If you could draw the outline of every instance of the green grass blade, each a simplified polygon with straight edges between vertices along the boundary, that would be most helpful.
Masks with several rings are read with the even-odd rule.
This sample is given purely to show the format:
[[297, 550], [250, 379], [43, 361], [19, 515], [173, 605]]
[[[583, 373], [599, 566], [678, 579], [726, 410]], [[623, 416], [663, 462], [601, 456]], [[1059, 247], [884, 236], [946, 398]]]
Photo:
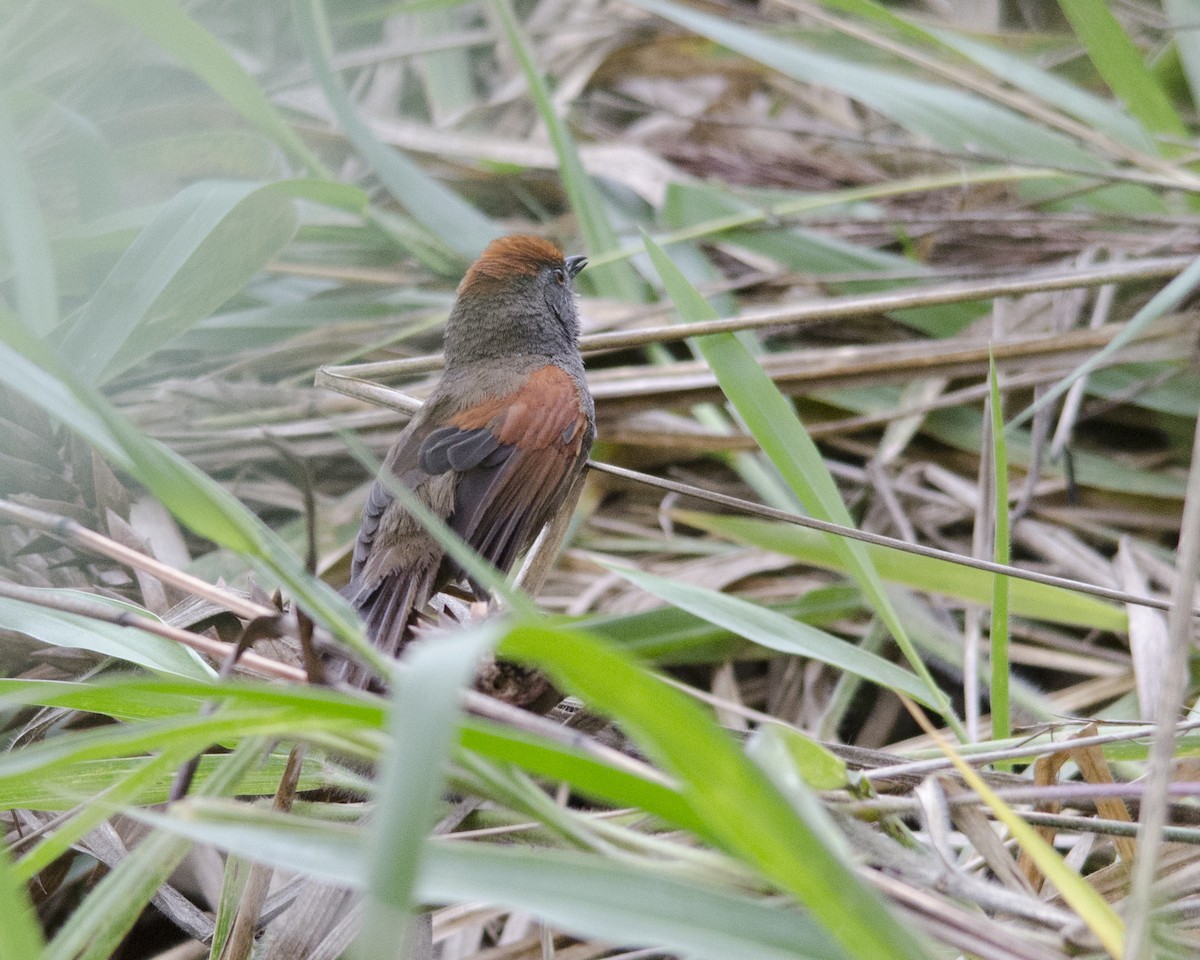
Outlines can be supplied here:
[[[169, 751], [178, 756], [197, 756], [217, 744], [229, 748], [256, 737], [313, 743], [342, 755], [373, 762], [378, 757], [378, 736], [355, 729], [348, 721], [308, 715], [298, 710], [222, 708], [211, 715], [182, 715], [130, 724], [108, 724], [102, 729], [75, 732], [0, 755], [0, 793], [5, 809], [69, 810], [78, 805], [95, 802], [98, 792], [120, 783], [123, 778], [137, 774], [150, 757]], [[272, 794], [278, 785], [284, 759], [281, 755], [271, 770], [257, 767], [253, 775], [243, 772], [238, 781], [238, 793]], [[196, 784], [220, 777], [228, 754], [212, 754], [203, 758]], [[170, 785], [170, 779], [139, 785], [137, 802], [162, 802]], [[310, 768], [303, 778], [308, 786], [328, 786], [330, 772]]]
[[76, 432], [107, 458], [122, 469], [130, 470], [131, 462], [96, 410], [79, 401], [66, 381], [50, 372], [59, 365], [40, 342], [33, 339], [12, 314], [0, 309], [0, 381], [17, 393], [25, 396]]
[[251, 873], [251, 863], [235, 853], [231, 853], [225, 860], [220, 896], [214, 918], [214, 930], [208, 956], [210, 960], [220, 960], [233, 929], [240, 910]]
[[354, 947], [363, 958], [406, 954], [397, 946], [409, 943], [416, 900], [413, 891], [426, 838], [432, 826], [459, 717], [460, 690], [471, 680], [480, 657], [496, 642], [495, 626], [413, 645], [397, 672], [390, 701], [390, 745], [385, 753], [379, 781], [379, 805], [369, 831], [367, 862], [368, 883], [362, 925]]
[[[828, 537], [815, 531], [758, 519], [679, 510], [673, 514], [685, 523], [741, 543], [792, 556], [805, 563], [840, 572], [850, 572], [842, 556], [833, 549]], [[992, 574], [935, 558], [923, 557], [871, 543], [865, 547], [874, 566], [886, 581], [983, 605], [991, 602]], [[1128, 629], [1128, 619], [1124, 610], [1115, 604], [1058, 587], [1014, 579], [1010, 584], [1011, 606], [1014, 613], [1032, 619], [1121, 633]]]
[[[155, 761], [144, 756], [115, 758], [66, 764], [42, 778], [26, 778], [18, 782], [6, 781], [0, 789], [0, 810], [29, 809], [48, 811], [70, 811], [82, 803], [118, 786]], [[266, 763], [247, 774], [237, 786], [237, 794], [247, 796], [269, 796], [274, 793], [284, 772], [286, 754], [275, 753]], [[125, 803], [139, 805], [164, 804], [169, 798], [177, 766], [156, 778], [149, 778], [130, 793]], [[200, 756], [192, 783], [198, 786], [218, 773], [224, 753]], [[301, 774], [301, 790], [315, 790], [330, 786], [330, 778], [319, 768], [309, 767]], [[36, 874], [44, 865], [35, 861], [30, 864], [28, 876]], [[68, 795], [62, 788], [63, 783], [70, 783], [73, 791]], [[196, 748], [189, 745], [187, 754], [194, 757]], [[48, 839], [44, 842], [53, 844], [56, 840]]]
[[575, 791], [612, 806], [634, 808], [658, 817], [669, 823], [702, 836], [708, 836], [707, 827], [673, 786], [650, 778], [651, 769], [644, 775], [607, 765], [581, 750], [473, 717], [464, 724], [461, 741], [463, 748], [491, 760], [515, 766], [531, 774], [554, 781], [569, 783]]
[[169, 202], [128, 248], [70, 326], [57, 350], [62, 361], [82, 381], [92, 384], [112, 379], [209, 315], [232, 296], [292, 238], [299, 224], [287, 184], [200, 182], [187, 187]]
[[1155, 154], [1158, 148], [1154, 140], [1141, 125], [1110, 99], [1100, 97], [1040, 66], [1035, 61], [1000, 47], [947, 30], [935, 30], [932, 35], [988, 71], [998, 79], [1048, 103], [1065, 113], [1086, 123], [1116, 140], [1144, 153]]
[[[759, 444], [812, 516], [846, 526], [854, 525], [822, 457], [786, 399], [734, 334], [700, 337], [696, 342], [726, 395]], [[958, 735], [965, 734], [945, 695], [937, 685], [911, 642], [893, 607], [862, 543], [831, 537], [834, 546], [876, 613], [882, 618], [912, 668], [925, 685], [932, 703]], [[686, 321], [714, 319], [715, 312], [650, 237], [643, 235], [649, 254], [682, 318]]]
[[[545, 82], [537, 67], [508, 0], [493, 0], [493, 6], [525, 76], [531, 97], [546, 127], [558, 161], [564, 187], [590, 254], [594, 257], [616, 251], [619, 245], [598, 192], [584, 168], [566, 125], [558, 115]], [[645, 286], [627, 262], [622, 261], [596, 267], [586, 272], [587, 280], [603, 295], [640, 302], [646, 298]]]
[[[721, 845], [801, 900], [824, 929], [852, 955], [882, 958], [925, 956], [912, 935], [891, 916], [877, 896], [859, 881], [850, 865], [843, 861], [824, 836], [811, 830], [700, 704], [581, 632], [518, 624], [501, 643], [499, 654], [534, 664], [548, 673], [562, 688], [578, 693], [591, 707], [612, 717], [670, 774], [679, 780], [681, 791]], [[853, 925], [845, 922], [847, 915], [855, 918]]]
[[[121, 626], [62, 611], [0, 596], [0, 621], [9, 629], [18, 631], [43, 643], [64, 648], [88, 650], [106, 657], [113, 657], [162, 673], [195, 679], [202, 679], [215, 676], [215, 672], [192, 650], [159, 636], [137, 629], [135, 625], [138, 615], [154, 619], [152, 614], [142, 610], [134, 612], [129, 626]], [[57, 594], [80, 596], [77, 592], [45, 588], [37, 591], [51, 600]], [[99, 604], [108, 602], [106, 598], [84, 593], [87, 599]]]
[[434, 902], [465, 899], [495, 901], [498, 896], [515, 906], [532, 911], [563, 928], [587, 931], [611, 941], [657, 944], [675, 953], [704, 960], [849, 960], [850, 956], [809, 916], [753, 900], [644, 865], [607, 860], [564, 851], [518, 849], [480, 844], [446, 843], [433, 853], [419, 889]]
[[[424, 92], [436, 127], [452, 122], [479, 100], [474, 87], [472, 62], [467, 49], [454, 47], [424, 53], [417, 62], [417, 68], [422, 75]], [[459, 16], [459, 11], [446, 7], [421, 10], [410, 15], [421, 37], [436, 43], [439, 38], [452, 36], [464, 27], [464, 18]]]
[[825, 837], [843, 859], [852, 861], [855, 853], [834, 819], [823, 805], [806, 777], [811, 774], [819, 780], [832, 774], [835, 779], [830, 789], [841, 789], [847, 786], [844, 766], [838, 775], [836, 758], [830, 757], [834, 764], [812, 763], [817, 758], [800, 745], [805, 742], [801, 736], [788, 737], [783, 731], [788, 729], [779, 724], [765, 724], [754, 731], [746, 745], [747, 755], [787, 800], [795, 812], [813, 832]]
[[[663, 664], [698, 662], [718, 662], [734, 655], [744, 643], [733, 634], [677, 607], [665, 606], [641, 613], [622, 615], [603, 615], [585, 618], [576, 625], [614, 643], [640, 660]], [[861, 596], [857, 588], [847, 583], [813, 589], [787, 603], [762, 608], [776, 611], [792, 620], [800, 620], [813, 626], [832, 624], [861, 610]]]
[[[991, 679], [990, 696], [992, 727], [992, 739], [1006, 739], [1011, 733], [1009, 693], [1009, 577], [999, 574], [992, 574], [993, 583], [990, 636]], [[1011, 558], [1008, 485], [1008, 466], [1002, 407], [994, 357], [989, 356], [990, 399], [993, 453], [994, 503], [993, 562], [1008, 565]]]
[[67, 854], [72, 846], [111, 816], [112, 810], [133, 802], [150, 786], [169, 777], [194, 755], [190, 747], [162, 751], [104, 790], [91, 796], [78, 813], [58, 822], [54, 830], [21, 858], [17, 866], [22, 876], [31, 880], [60, 857]]
[[[428, 843], [417, 889], [424, 903], [450, 903], [480, 900], [539, 916], [550, 924], [614, 942], [653, 945], [701, 960], [847, 960], [851, 958], [808, 916], [681, 876], [677, 870], [649, 862], [608, 860], [578, 852], [450, 841]], [[151, 825], [240, 854], [251, 851], [254, 859], [282, 869], [298, 871], [338, 885], [360, 888], [365, 884], [364, 850], [359, 831], [340, 825], [225, 804], [184, 802], [165, 815], [136, 811], [133, 815]]]
[[[349, 723], [358, 731], [383, 730], [386, 714], [379, 698], [334, 691], [329, 689], [227, 680], [214, 683], [124, 677], [97, 679], [84, 683], [0, 679], [0, 710], [32, 705], [69, 708], [133, 722], [195, 715], [203, 702], [218, 699], [229, 709], [259, 712], [265, 723], [278, 724], [280, 717], [304, 716], [309, 723], [307, 730], [337, 730]], [[611, 805], [640, 808], [684, 829], [702, 834], [707, 830], [669, 781], [651, 768], [613, 767], [580, 749], [535, 734], [477, 718], [465, 719], [460, 738], [461, 747], [495, 762], [515, 765], [537, 776], [570, 783], [574, 789]], [[118, 761], [81, 759], [73, 752], [71, 783], [79, 782], [82, 793], [93, 793], [112, 785], [116, 777], [128, 772], [128, 742], [119, 738], [100, 742], [85, 740], [76, 744], [85, 758], [104, 748], [123, 757]], [[10, 793], [0, 791], [0, 810], [12, 805]], [[73, 750], [71, 743], [59, 742], [49, 762], [60, 755], [59, 748]], [[191, 737], [187, 728], [176, 728], [181, 736]], [[123, 729], [109, 728], [114, 735]], [[134, 725], [128, 735], [137, 735]]]
[[1146, 67], [1141, 55], [1112, 12], [1108, 4], [1085, 0], [1059, 0], [1059, 5], [1086, 50], [1093, 65], [1109, 87], [1149, 132], [1187, 139], [1188, 129], [1162, 89]]
[[0, 703], [9, 708], [19, 705], [54, 706], [100, 714], [121, 720], [142, 720], [195, 714], [204, 702], [219, 698], [225, 704], [266, 710], [288, 708], [315, 718], [340, 718], [362, 726], [381, 728], [384, 721], [383, 708], [376, 698], [337, 692], [321, 687], [257, 683], [241, 679], [210, 682], [149, 678], [142, 675], [119, 675], [115, 677], [92, 678], [86, 682], [48, 681], [21, 679], [0, 679]]
[[336, 75], [329, 66], [331, 47], [323, 0], [292, 0], [293, 21], [313, 74], [346, 134], [369, 163], [396, 201], [406, 208], [420, 224], [447, 247], [468, 259], [475, 259], [488, 242], [502, 233], [495, 223], [453, 191], [424, 172], [417, 164], [397, 150], [381, 143], [359, 116]]
[[847, 671], [886, 688], [901, 691], [930, 707], [928, 691], [918, 678], [885, 659], [862, 650], [853, 643], [743, 599], [694, 585], [659, 577], [620, 565], [604, 563], [606, 567], [640, 588], [678, 607], [769, 649], [817, 660], [841, 670]]
[[[145, 906], [164, 884], [191, 847], [191, 841], [163, 832], [157, 832], [145, 838], [118, 864], [99, 881], [81, 904], [72, 911], [45, 951], [47, 960], [108, 960], [139, 918]], [[264, 744], [247, 741], [225, 759], [220, 775], [205, 783], [199, 791], [207, 795], [219, 795], [233, 789], [247, 770], [260, 760]]]
[[41, 929], [29, 898], [25, 884], [18, 879], [8, 859], [7, 850], [0, 846], [0, 914], [4, 919], [4, 931], [0, 938], [0, 960], [40, 960], [44, 955], [44, 942]]
[[902, 17], [875, 0], [821, 0], [826, 5], [884, 25], [901, 36], [920, 45], [931, 46], [940, 54], [959, 52], [1003, 81], [1051, 105], [1140, 150], [1155, 152], [1157, 147], [1143, 128], [1118, 107], [1047, 70], [1041, 68], [1031, 58], [1012, 54], [996, 46], [973, 39], [953, 30], [923, 25]]
[[852, 786], [858, 774], [852, 774], [845, 760], [837, 756], [822, 743], [793, 727], [777, 723], [764, 723], [755, 730], [751, 740], [751, 746], [766, 743], [756, 748], [764, 751], [757, 756], [751, 751], [752, 759], [765, 769], [765, 765], [760, 761], [764, 754], [771, 755], [778, 749], [785, 760], [812, 790], [836, 790]]

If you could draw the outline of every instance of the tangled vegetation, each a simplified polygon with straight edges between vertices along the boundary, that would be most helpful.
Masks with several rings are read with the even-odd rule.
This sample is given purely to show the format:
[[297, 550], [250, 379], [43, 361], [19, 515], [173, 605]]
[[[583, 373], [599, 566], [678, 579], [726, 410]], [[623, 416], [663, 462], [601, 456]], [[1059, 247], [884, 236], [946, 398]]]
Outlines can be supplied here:
[[[1193, 652], [1200, 517], [1196, 325], [1200, 0], [879, 3], [874, 0], [348, 0], [344, 1], [16, 0], [0, 20], [0, 820], [0, 959], [386, 957], [988, 958], [1196, 956], [1199, 878]], [[550, 531], [491, 616], [475, 612], [382, 663], [339, 594], [371, 473], [439, 369], [439, 332], [464, 268], [492, 237], [535, 231], [591, 259], [582, 281], [585, 354], [599, 422], [592, 467], [576, 511]], [[543, 718], [473, 690], [477, 664], [497, 655], [541, 670], [571, 699]], [[387, 678], [377, 693], [321, 683], [315, 651], [344, 650]]]

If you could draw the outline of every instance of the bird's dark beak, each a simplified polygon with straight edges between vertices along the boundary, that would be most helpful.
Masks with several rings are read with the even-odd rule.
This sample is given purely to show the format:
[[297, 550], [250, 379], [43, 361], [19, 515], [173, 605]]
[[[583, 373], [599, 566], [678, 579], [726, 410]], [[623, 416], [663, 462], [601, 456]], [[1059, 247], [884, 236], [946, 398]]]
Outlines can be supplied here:
[[565, 263], [568, 274], [573, 280], [587, 265], [587, 257], [579, 254], [565, 258]]

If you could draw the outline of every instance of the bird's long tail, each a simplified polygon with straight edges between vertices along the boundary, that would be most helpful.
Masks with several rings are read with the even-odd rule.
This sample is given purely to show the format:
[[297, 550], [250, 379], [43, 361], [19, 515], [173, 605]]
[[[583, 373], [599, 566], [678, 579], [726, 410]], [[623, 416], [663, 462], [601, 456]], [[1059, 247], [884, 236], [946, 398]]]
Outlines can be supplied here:
[[435, 592], [437, 565], [431, 565], [427, 568], [398, 570], [385, 577], [371, 590], [352, 580], [341, 592], [355, 607], [363, 619], [371, 642], [388, 656], [398, 656], [407, 641], [407, 631], [417, 613]]

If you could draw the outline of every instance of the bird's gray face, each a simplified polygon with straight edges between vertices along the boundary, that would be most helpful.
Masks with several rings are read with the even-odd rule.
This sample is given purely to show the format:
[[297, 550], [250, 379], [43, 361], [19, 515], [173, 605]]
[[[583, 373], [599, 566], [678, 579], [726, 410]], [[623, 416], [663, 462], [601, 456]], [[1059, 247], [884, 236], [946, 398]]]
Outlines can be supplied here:
[[533, 355], [547, 356], [563, 362], [578, 362], [579, 318], [572, 281], [587, 263], [584, 257], [574, 256], [563, 259], [547, 258], [530, 271], [515, 269], [507, 275], [498, 275], [493, 263], [491, 273], [469, 274], [449, 318], [445, 339], [445, 352], [448, 365], [500, 358]]
[[587, 263], [586, 256], [571, 256], [564, 259], [563, 265], [548, 265], [539, 272], [537, 279], [550, 312], [571, 344], [577, 343], [580, 327], [573, 283], [574, 279]]

